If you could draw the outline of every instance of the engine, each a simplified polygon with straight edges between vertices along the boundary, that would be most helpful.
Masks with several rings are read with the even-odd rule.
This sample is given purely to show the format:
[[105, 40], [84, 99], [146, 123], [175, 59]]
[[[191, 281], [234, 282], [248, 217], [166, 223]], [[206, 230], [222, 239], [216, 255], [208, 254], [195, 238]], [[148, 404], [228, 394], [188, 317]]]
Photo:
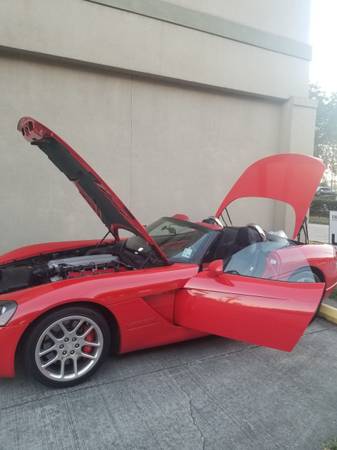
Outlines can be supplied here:
[[46, 255], [22, 261], [14, 262], [10, 264], [0, 267], [0, 294], [9, 292], [60, 280], [70, 278], [101, 273], [107, 271], [113, 271], [126, 270], [125, 264], [123, 265], [118, 256], [110, 254], [87, 254], [76, 256], [73, 255], [79, 252], [75, 251], [58, 254]]
[[109, 268], [114, 268], [118, 267], [119, 263], [119, 259], [117, 256], [106, 254], [100, 254], [96, 255], [88, 255], [76, 257], [64, 258], [57, 259], [51, 260], [47, 263], [49, 274], [51, 281], [55, 281], [66, 278], [69, 273], [84, 272], [88, 271], [95, 272], [99, 270], [105, 270]]

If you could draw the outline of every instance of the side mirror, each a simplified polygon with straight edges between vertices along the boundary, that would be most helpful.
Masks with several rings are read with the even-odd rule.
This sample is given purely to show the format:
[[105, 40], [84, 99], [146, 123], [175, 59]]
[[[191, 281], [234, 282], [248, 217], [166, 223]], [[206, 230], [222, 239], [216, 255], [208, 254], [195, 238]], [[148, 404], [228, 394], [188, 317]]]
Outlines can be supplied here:
[[223, 273], [223, 268], [224, 264], [222, 259], [218, 259], [211, 262], [208, 266], [208, 270], [209, 270], [215, 273]]

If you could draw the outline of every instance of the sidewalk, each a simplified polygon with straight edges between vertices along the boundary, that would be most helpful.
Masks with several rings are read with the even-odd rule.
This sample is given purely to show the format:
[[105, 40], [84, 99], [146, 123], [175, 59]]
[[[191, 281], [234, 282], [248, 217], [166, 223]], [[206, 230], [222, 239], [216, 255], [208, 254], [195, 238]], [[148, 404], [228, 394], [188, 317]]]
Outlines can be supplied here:
[[118, 449], [214, 449], [256, 450], [289, 449], [318, 450], [324, 441], [337, 435], [337, 327], [321, 319], [316, 319], [294, 351], [290, 354], [248, 345], [219, 338], [212, 337], [159, 349], [140, 352], [109, 360], [91, 382], [70, 390], [51, 390], [29, 381], [22, 375], [13, 380], [0, 380], [0, 449], [7, 449]]

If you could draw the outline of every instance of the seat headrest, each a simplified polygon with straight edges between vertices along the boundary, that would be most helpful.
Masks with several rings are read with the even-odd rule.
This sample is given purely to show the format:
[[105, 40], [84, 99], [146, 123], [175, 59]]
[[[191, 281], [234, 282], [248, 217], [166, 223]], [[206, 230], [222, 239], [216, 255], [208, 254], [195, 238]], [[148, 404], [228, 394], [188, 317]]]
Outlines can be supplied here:
[[261, 236], [259, 234], [254, 228], [250, 227], [243, 227], [239, 229], [236, 239], [236, 244], [240, 246], [241, 247], [245, 247], [258, 242], [261, 242], [262, 240]]

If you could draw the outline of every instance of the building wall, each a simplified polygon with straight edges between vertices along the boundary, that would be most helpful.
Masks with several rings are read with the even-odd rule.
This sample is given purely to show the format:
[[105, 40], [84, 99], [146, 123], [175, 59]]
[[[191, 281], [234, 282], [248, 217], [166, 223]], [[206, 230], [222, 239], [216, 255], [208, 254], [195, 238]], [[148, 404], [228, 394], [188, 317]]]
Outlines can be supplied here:
[[[19, 116], [30, 115], [46, 123], [79, 151], [121, 197], [144, 224], [160, 216], [183, 212], [195, 219], [213, 214], [228, 189], [245, 167], [258, 158], [281, 151], [312, 152], [314, 108], [307, 98], [308, 56], [306, 42], [289, 41], [289, 37], [304, 40], [306, 26], [296, 37], [290, 29], [285, 41], [264, 34], [272, 22], [257, 22], [257, 14], [244, 18], [244, 1], [236, 2], [241, 15], [235, 16], [234, 1], [227, 1], [226, 19], [240, 19], [243, 25], [263, 28], [263, 34], [252, 33], [247, 43], [149, 16], [169, 13], [180, 23], [192, 18], [199, 27], [215, 24], [180, 8], [172, 10], [167, 2], [149, 0], [124, 2], [140, 8], [138, 13], [81, 0], [3, 0], [0, 4], [0, 134], [2, 138], [0, 154], [1, 236], [0, 251], [29, 242], [97, 237], [104, 233], [104, 228], [74, 188], [35, 147], [30, 148], [15, 129]], [[235, 210], [236, 222], [255, 221], [269, 227], [286, 225], [284, 217], [269, 204], [253, 207]], [[205, 13], [224, 15], [220, 2], [213, 0]], [[200, 8], [204, 2], [181, 1], [182, 6]], [[289, 2], [285, 2], [285, 10], [296, 23], [297, 15], [292, 16]], [[228, 29], [226, 34], [242, 32], [247, 28]], [[269, 50], [260, 45], [265, 36]], [[271, 18], [272, 9], [265, 9]], [[270, 2], [259, 0], [261, 6]]]
[[302, 42], [309, 42], [310, 0], [216, 0], [208, 1], [202, 0], [170, 0], [171, 3], [217, 16], [238, 23], [243, 24], [281, 36], [284, 36]]
[[[107, 0], [99, 4], [83, 0], [1, 0], [0, 5], [0, 15], [2, 23], [0, 29], [0, 46], [10, 52], [27, 53], [58, 61], [96, 66], [102, 69], [114, 69], [183, 82], [238, 91], [246, 93], [273, 97], [285, 100], [292, 96], [307, 96], [309, 58], [307, 45], [256, 30], [242, 25], [219, 21], [214, 21], [212, 17], [181, 8], [166, 7], [171, 4], [160, 0]], [[103, 5], [117, 5], [124, 7], [130, 3], [138, 6], [131, 9], [148, 15], [137, 14]], [[149, 14], [163, 19], [153, 19]], [[143, 5], [150, 5], [144, 11]], [[231, 35], [233, 39], [223, 38]]]

